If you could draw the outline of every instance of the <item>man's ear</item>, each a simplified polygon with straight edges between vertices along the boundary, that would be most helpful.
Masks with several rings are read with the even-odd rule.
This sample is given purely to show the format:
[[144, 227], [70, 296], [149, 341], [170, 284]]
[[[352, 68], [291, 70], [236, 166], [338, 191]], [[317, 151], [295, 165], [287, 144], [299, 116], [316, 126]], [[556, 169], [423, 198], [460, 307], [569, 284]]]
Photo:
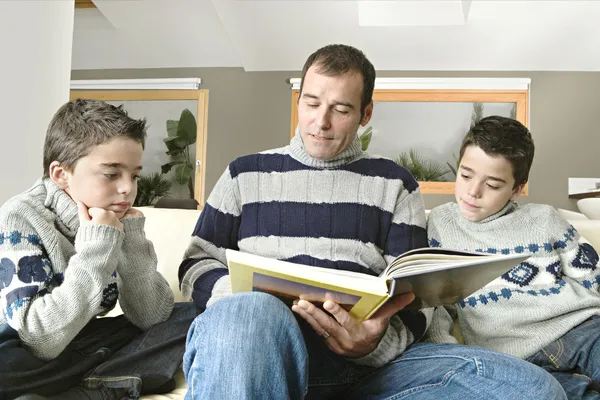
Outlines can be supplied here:
[[52, 181], [63, 190], [67, 189], [69, 187], [68, 180], [68, 172], [65, 167], [61, 165], [58, 161], [53, 161], [49, 167], [49, 176]]
[[364, 127], [370, 120], [372, 116], [373, 113], [373, 109], [374, 105], [372, 100], [369, 105], [366, 106], [364, 111], [363, 116], [360, 122], [360, 125]]
[[515, 188], [513, 189], [513, 193], [510, 198], [511, 201], [516, 201], [516, 200], [521, 194], [525, 185], [526, 184], [520, 184]]

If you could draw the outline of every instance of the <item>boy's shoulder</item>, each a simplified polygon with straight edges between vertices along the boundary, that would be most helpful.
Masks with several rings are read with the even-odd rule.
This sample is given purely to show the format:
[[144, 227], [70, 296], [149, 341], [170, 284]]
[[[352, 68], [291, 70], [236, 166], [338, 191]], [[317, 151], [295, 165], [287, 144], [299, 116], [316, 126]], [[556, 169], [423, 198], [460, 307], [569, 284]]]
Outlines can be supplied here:
[[19, 225], [29, 225], [27, 221], [41, 218], [45, 219], [49, 212], [45, 205], [46, 195], [46, 191], [42, 180], [39, 180], [31, 187], [25, 191], [12, 197], [3, 204], [0, 208], [0, 230], [5, 232]]
[[428, 216], [428, 220], [435, 221], [443, 219], [451, 219], [455, 218], [459, 216], [458, 205], [454, 202], [449, 202], [432, 208]]

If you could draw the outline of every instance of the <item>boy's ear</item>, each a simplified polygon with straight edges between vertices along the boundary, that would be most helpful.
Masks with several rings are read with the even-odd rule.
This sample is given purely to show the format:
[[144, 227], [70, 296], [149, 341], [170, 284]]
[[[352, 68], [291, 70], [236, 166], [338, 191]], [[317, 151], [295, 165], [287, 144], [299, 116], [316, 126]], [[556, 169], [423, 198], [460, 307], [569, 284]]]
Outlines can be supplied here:
[[513, 193], [510, 198], [511, 201], [516, 201], [516, 200], [521, 194], [525, 185], [526, 184], [519, 184], [514, 190], [513, 188]]
[[53, 161], [49, 167], [49, 176], [52, 181], [63, 190], [68, 188], [68, 171], [57, 161]]

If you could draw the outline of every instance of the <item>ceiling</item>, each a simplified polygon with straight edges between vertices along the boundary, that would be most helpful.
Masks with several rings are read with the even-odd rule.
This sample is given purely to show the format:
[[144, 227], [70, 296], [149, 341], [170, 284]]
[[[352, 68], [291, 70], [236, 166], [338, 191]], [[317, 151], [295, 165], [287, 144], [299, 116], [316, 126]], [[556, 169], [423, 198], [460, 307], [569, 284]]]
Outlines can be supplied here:
[[444, 0], [351, 1], [334, 0], [94, 0], [95, 8], [75, 9], [72, 69], [107, 69], [197, 67], [242, 67], [248, 71], [299, 71], [307, 56], [321, 46], [332, 43], [344, 43], [356, 46], [366, 53], [378, 70], [600, 71], [600, 1]]

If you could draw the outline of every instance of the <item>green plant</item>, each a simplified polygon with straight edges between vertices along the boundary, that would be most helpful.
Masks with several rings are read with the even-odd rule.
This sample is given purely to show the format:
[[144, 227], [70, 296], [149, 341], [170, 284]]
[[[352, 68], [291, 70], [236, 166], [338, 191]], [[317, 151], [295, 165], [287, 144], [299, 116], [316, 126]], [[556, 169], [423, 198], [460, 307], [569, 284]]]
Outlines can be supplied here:
[[410, 149], [408, 153], [403, 152], [394, 160], [396, 163], [406, 168], [413, 176], [418, 181], [446, 181], [444, 175], [449, 171], [444, 168], [444, 166], [430, 160], [427, 160], [414, 149]]
[[133, 205], [137, 207], [151, 205], [157, 198], [165, 196], [169, 191], [172, 185], [172, 183], [164, 178], [161, 173], [153, 173], [149, 175], [141, 175], [137, 183], [137, 195]]
[[365, 130], [360, 136], [359, 138], [361, 142], [361, 146], [363, 151], [366, 151], [371, 141], [372, 135], [372, 127], [370, 126], [365, 129]]
[[483, 118], [484, 103], [480, 102], [473, 102], [473, 109], [471, 119], [471, 124], [470, 126], [471, 128]]
[[166, 123], [168, 137], [163, 140], [169, 150], [165, 153], [169, 155], [175, 160], [161, 166], [162, 173], [166, 174], [175, 166], [174, 181], [180, 185], [187, 185], [190, 194], [190, 198], [194, 198], [194, 187], [192, 182], [194, 170], [194, 164], [190, 157], [190, 146], [196, 142], [197, 128], [196, 120], [192, 113], [187, 109], [183, 109], [179, 121], [169, 120]]
[[454, 165], [453, 165], [448, 162], [446, 162], [450, 170], [454, 175], [456, 178], [459, 165], [459, 160], [455, 153], [452, 153], [452, 154], [454, 161]]

